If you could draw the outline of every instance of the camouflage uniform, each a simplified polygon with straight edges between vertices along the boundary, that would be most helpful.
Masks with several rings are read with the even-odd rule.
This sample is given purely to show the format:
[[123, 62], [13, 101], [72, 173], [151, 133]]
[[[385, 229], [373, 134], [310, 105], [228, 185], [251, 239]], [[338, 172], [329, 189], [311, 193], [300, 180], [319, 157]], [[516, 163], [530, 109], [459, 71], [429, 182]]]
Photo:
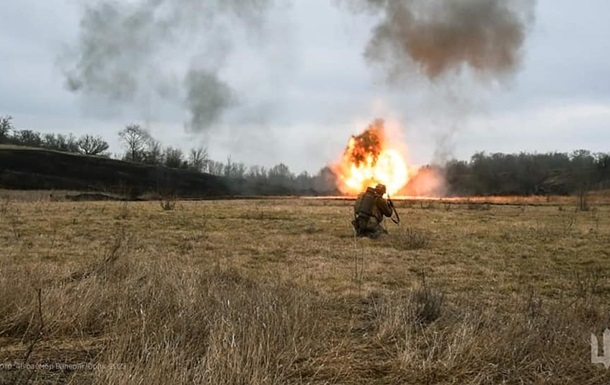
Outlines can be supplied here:
[[385, 186], [379, 185], [375, 188], [368, 187], [366, 191], [360, 194], [357, 199], [354, 208], [355, 219], [351, 222], [356, 232], [357, 236], [365, 236], [371, 238], [376, 238], [387, 231], [382, 225], [384, 217], [392, 217], [393, 209], [388, 200], [382, 198], [385, 193]]

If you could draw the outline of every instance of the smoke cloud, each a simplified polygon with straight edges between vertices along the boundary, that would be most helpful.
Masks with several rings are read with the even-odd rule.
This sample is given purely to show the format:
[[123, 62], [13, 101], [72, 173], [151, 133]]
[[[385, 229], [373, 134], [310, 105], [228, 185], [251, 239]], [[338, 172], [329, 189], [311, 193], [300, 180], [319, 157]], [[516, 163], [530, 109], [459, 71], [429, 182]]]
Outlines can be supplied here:
[[465, 66], [486, 77], [496, 78], [513, 74], [519, 68], [523, 46], [529, 27], [533, 20], [535, 0], [356, 0], [356, 4], [371, 12], [381, 14], [381, 21], [373, 30], [371, 38], [365, 50], [365, 56], [369, 62], [381, 65], [387, 69], [390, 78], [404, 74], [414, 69], [431, 79], [435, 79], [445, 74], [460, 72]]
[[187, 91], [187, 103], [192, 115], [191, 124], [194, 127], [207, 127], [219, 119], [220, 115], [224, 110], [232, 105], [234, 100], [233, 93], [229, 86], [221, 81], [213, 74], [206, 71], [190, 70], [186, 77], [185, 84]]
[[[141, 105], [153, 98], [176, 102], [190, 113], [189, 129], [197, 131], [206, 129], [219, 120], [225, 111], [235, 104], [234, 90], [221, 78], [220, 69], [230, 50], [231, 42], [226, 29], [243, 28], [247, 30], [259, 26], [264, 20], [265, 12], [272, 4], [273, 0], [242, 1], [238, 0], [144, 0], [126, 2], [104, 0], [85, 3], [81, 23], [78, 43], [67, 52], [62, 63], [68, 89], [85, 97], [93, 97], [118, 105]], [[183, 63], [185, 58], [191, 62], [185, 69]]]

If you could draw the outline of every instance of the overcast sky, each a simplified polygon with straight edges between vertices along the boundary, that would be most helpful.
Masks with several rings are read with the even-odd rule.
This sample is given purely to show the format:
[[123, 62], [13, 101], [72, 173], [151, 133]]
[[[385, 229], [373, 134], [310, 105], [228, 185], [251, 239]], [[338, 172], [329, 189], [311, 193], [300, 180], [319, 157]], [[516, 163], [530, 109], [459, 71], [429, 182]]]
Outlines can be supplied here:
[[[388, 85], [383, 76], [363, 60], [363, 52], [375, 22], [374, 16], [347, 12], [336, 5], [334, 0], [296, 0], [273, 8], [254, 34], [232, 32], [231, 51], [223, 59], [219, 74], [235, 91], [235, 105], [203, 133], [195, 133], [184, 127], [189, 118], [183, 106], [155, 99], [130, 105], [102, 106], [102, 102], [68, 91], [62, 70], [69, 50], [77, 44], [82, 13], [82, 0], [2, 0], [0, 26], [0, 115], [12, 114], [16, 128], [47, 132], [99, 134], [111, 143], [113, 153], [121, 152], [116, 133], [129, 122], [141, 123], [165, 144], [187, 148], [201, 144], [207, 148], [214, 159], [225, 161], [228, 155], [235, 161], [268, 166], [283, 162], [294, 171], [315, 171], [339, 157], [350, 135], [362, 130], [374, 118], [386, 118], [398, 125], [407, 143], [409, 161], [414, 164], [426, 164], [440, 153], [466, 160], [475, 152], [570, 151], [583, 148], [595, 151], [610, 152], [610, 22], [610, 3], [602, 0], [539, 0], [536, 10], [536, 21], [528, 35], [519, 72], [510, 79], [482, 90], [463, 79], [451, 85], [439, 87], [423, 79], [411, 78]], [[178, 49], [170, 65], [193, 59], [191, 55], [181, 56]]]

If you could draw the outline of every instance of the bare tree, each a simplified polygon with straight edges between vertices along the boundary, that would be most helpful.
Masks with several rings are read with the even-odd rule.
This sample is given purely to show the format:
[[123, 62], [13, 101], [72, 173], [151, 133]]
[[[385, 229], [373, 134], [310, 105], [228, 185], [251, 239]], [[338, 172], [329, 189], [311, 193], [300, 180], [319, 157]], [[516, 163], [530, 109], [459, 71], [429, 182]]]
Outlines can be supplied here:
[[8, 142], [8, 138], [10, 134], [10, 132], [13, 128], [11, 121], [12, 120], [12, 116], [6, 116], [0, 117], [0, 144]]
[[162, 145], [159, 141], [152, 138], [150, 138], [147, 144], [147, 148], [144, 155], [144, 163], [158, 165], [164, 164], [164, 156], [163, 152]]
[[41, 142], [40, 147], [59, 151], [77, 153], [81, 152], [79, 145], [79, 141], [71, 134], [67, 135], [57, 134], [47, 133], [49, 134], [44, 134], [41, 138]]
[[264, 181], [266, 180], [268, 176], [266, 168], [256, 165], [250, 167], [245, 176], [248, 179], [259, 182]]
[[165, 162], [165, 166], [171, 168], [181, 168], [185, 166], [183, 158], [183, 152], [179, 149], [171, 147], [166, 147], [164, 154]]
[[189, 157], [189, 161], [188, 161], [190, 169], [199, 172], [205, 172], [209, 158], [207, 150], [202, 147], [197, 147], [199, 148], [194, 148], [190, 150]]
[[66, 143], [65, 136], [59, 134], [49, 133], [45, 133], [42, 138], [42, 147], [49, 149], [56, 150], [60, 151], [66, 147]]
[[227, 177], [232, 177], [234, 173], [234, 164], [231, 159], [231, 155], [227, 157], [227, 162], [224, 167], [224, 176]]
[[589, 203], [588, 201], [589, 193], [592, 187], [593, 177], [595, 166], [595, 159], [589, 151], [585, 150], [576, 150], [570, 155], [571, 159], [573, 178], [576, 189], [577, 197], [577, 206], [582, 211], [589, 211]]
[[30, 130], [20, 130], [14, 132], [13, 138], [16, 144], [23, 146], [34, 147], [41, 147], [42, 141], [40, 133]]
[[294, 176], [286, 165], [282, 163], [274, 166], [269, 170], [268, 174], [268, 178], [271, 183], [278, 185], [288, 186], [294, 178]]
[[241, 163], [235, 163], [233, 167], [233, 174], [232, 176], [236, 178], [240, 178], [240, 179], [245, 177], [247, 170], [247, 166], [243, 163], [239, 162]]
[[246, 165], [242, 163], [236, 163], [232, 161], [230, 156], [228, 156], [226, 165], [224, 166], [223, 175], [226, 177], [239, 179], [244, 177], [246, 173], [247, 169]]
[[312, 180], [313, 178], [305, 171], [303, 171], [295, 178], [294, 185], [298, 190], [304, 191], [311, 188], [312, 186]]
[[220, 162], [212, 160], [208, 162], [208, 172], [213, 175], [217, 175], [219, 176], [224, 174], [225, 165], [221, 162]]
[[109, 144], [100, 136], [93, 136], [88, 134], [81, 137], [77, 142], [78, 147], [80, 153], [87, 155], [99, 155], [103, 153], [109, 149]]
[[125, 159], [129, 161], [138, 162], [142, 162], [144, 159], [146, 145], [151, 141], [151, 136], [147, 130], [136, 124], [131, 124], [126, 126], [126, 128], [119, 132], [119, 136], [122, 143], [126, 150]]

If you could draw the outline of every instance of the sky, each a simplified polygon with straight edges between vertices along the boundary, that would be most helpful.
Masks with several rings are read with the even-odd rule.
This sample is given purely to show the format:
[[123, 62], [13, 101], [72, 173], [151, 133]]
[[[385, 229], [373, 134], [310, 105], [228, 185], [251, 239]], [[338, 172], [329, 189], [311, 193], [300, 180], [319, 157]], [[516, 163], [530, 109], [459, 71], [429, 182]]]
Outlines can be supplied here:
[[[113, 153], [122, 152], [117, 133], [126, 125], [134, 122], [142, 125], [164, 144], [187, 149], [197, 146], [206, 147], [212, 158], [268, 167], [282, 162], [295, 172], [314, 172], [339, 158], [350, 136], [359, 133], [372, 119], [385, 118], [406, 144], [407, 159], [411, 164], [418, 165], [451, 158], [468, 160], [475, 152], [570, 152], [577, 149], [610, 152], [610, 24], [605, 20], [610, 12], [610, 3], [600, 0], [540, 0], [536, 3], [535, 20], [527, 33], [518, 70], [508, 78], [482, 85], [468, 76], [438, 84], [415, 74], [388, 82], [382, 71], [366, 61], [362, 55], [379, 16], [348, 11], [335, 0], [280, 0], [253, 29], [238, 28], [229, 23], [215, 32], [201, 31], [202, 36], [222, 36], [228, 43], [215, 51], [208, 47], [193, 54], [187, 46], [174, 46], [158, 68], [176, 68], [195, 62], [207, 63], [213, 60], [218, 75], [234, 90], [231, 107], [207, 128], [196, 131], [189, 126], [189, 117], [184, 104], [145, 93], [137, 95], [137, 100], [114, 103], [68, 90], [65, 70], [79, 41], [85, 0], [11, 1], [2, 0], [2, 21], [0, 25], [0, 115], [12, 115], [15, 128], [46, 132], [100, 135], [109, 142]], [[142, 75], [153, 79], [158, 75], [150, 71]]]

